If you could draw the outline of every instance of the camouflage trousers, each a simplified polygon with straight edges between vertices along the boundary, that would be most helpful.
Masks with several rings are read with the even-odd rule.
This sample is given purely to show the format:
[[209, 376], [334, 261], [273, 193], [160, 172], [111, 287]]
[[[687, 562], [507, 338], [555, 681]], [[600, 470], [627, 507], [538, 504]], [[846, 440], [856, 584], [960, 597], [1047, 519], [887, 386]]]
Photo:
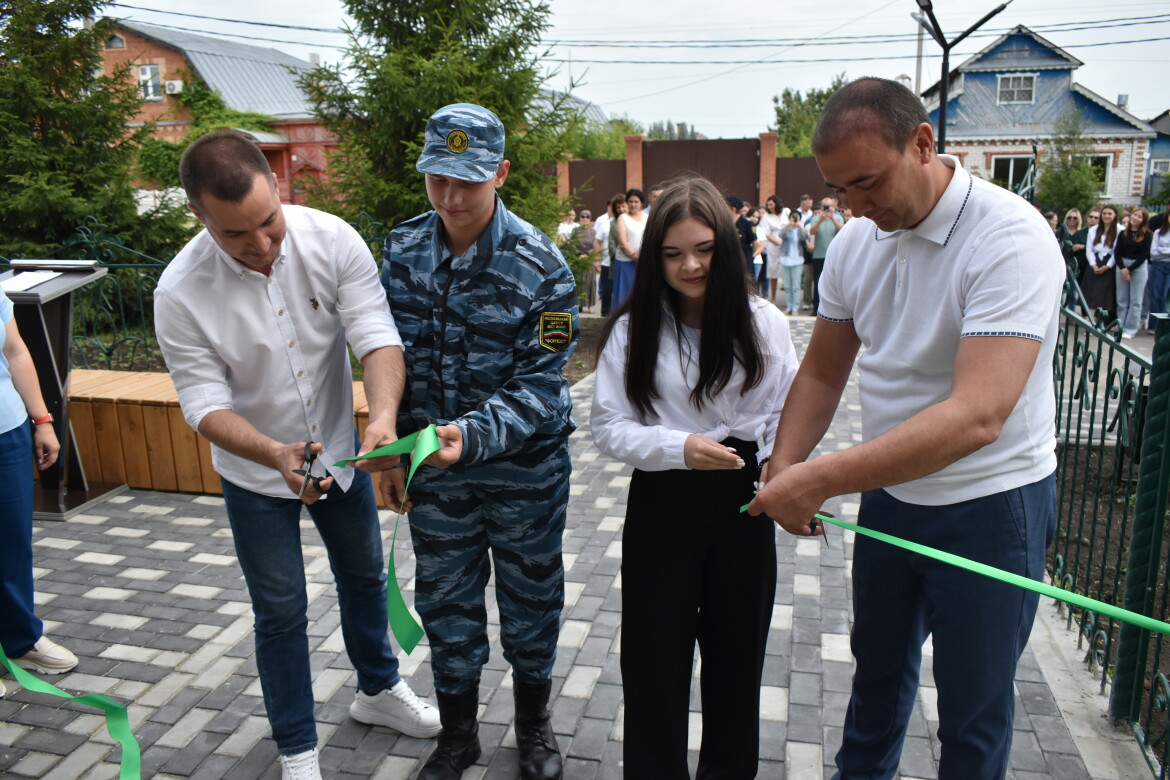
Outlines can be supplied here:
[[416, 607], [429, 641], [436, 690], [457, 695], [478, 686], [480, 673], [489, 656], [485, 591], [494, 562], [503, 651], [518, 681], [537, 682], [551, 678], [564, 600], [564, 574], [562, 551], [571, 468], [567, 443], [559, 438], [536, 450], [506, 459], [496, 459], [461, 472], [425, 468], [418, 473], [410, 489], [410, 525], [416, 560]]

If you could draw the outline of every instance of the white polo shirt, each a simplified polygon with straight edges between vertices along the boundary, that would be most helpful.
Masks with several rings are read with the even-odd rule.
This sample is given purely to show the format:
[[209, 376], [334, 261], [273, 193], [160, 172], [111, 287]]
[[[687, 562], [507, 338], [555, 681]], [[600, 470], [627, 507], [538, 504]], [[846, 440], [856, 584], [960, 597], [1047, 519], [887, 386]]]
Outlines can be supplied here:
[[996, 441], [931, 475], [885, 489], [898, 500], [921, 505], [945, 505], [997, 493], [1035, 482], [1055, 471], [1055, 406], [1052, 365], [1065, 265], [1046, 219], [1022, 199], [1000, 187], [970, 176], [951, 155], [939, 158], [955, 171], [952, 180], [931, 213], [916, 228], [886, 233], [865, 217], [852, 219], [831, 243], [820, 285], [820, 318], [852, 323], [864, 347], [859, 361], [863, 440], [871, 440], [950, 395], [953, 366], [960, 339], [984, 336], [1013, 336], [1041, 341], [1041, 348], [1024, 391]]

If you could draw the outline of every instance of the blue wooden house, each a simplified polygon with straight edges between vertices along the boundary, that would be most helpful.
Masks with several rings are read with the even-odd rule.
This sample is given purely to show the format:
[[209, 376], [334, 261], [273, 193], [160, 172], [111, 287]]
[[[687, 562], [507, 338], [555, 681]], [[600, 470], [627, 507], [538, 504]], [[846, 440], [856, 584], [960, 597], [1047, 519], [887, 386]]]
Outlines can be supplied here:
[[[1115, 104], [1074, 81], [1074, 71], [1084, 63], [1024, 26], [1017, 26], [950, 72], [947, 114], [946, 153], [959, 157], [965, 169], [1014, 189], [1025, 179], [1035, 148], [1042, 159], [1059, 118], [1075, 110], [1084, 118], [1084, 136], [1093, 149], [1089, 159], [1100, 172], [1102, 203], [1131, 204], [1142, 201], [1149, 169], [1151, 142], [1156, 138], [1155, 128], [1127, 112], [1122, 98]], [[939, 84], [935, 84], [922, 95], [937, 127]]]

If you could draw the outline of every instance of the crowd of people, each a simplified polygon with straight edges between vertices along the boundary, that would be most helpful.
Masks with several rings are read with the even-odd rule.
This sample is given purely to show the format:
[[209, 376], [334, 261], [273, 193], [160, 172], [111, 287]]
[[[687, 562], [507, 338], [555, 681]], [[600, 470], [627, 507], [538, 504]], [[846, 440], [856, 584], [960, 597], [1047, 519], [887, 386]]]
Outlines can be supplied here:
[[[788, 314], [815, 313], [818, 304], [817, 285], [828, 248], [836, 233], [853, 217], [848, 208], [841, 209], [838, 197], [830, 192], [815, 208], [812, 195], [801, 195], [799, 208], [788, 209], [777, 195], [769, 196], [762, 207], [754, 207], [733, 195], [723, 197], [732, 217], [747, 273], [753, 281], [753, 289]], [[558, 228], [557, 243], [565, 253], [589, 257], [594, 270], [583, 279], [582, 304], [606, 317], [630, 295], [647, 219], [664, 185], [654, 185], [647, 194], [637, 187], [609, 198], [604, 215], [593, 221], [591, 211], [567, 211]]]
[[[817, 514], [831, 497], [861, 493], [859, 524], [1040, 580], [1055, 525], [1055, 404], [1051, 369], [1064, 273], [1054, 227], [1019, 197], [970, 175], [955, 157], [936, 154], [934, 132], [920, 99], [898, 82], [865, 77], [841, 88], [825, 106], [812, 146], [831, 193], [788, 210], [775, 195], [756, 210], [697, 176], [613, 195], [603, 215], [567, 214], [554, 241], [507, 209], [498, 193], [510, 174], [503, 124], [490, 110], [468, 103], [443, 107], [429, 117], [417, 170], [433, 209], [396, 227], [386, 242], [381, 275], [366, 245], [349, 225], [320, 211], [281, 204], [268, 162], [247, 135], [223, 129], [194, 142], [183, 155], [179, 172], [193, 213], [205, 227], [164, 271], [154, 298], [158, 338], [188, 423], [210, 440], [237, 553], [254, 609], [256, 663], [284, 780], [320, 780], [299, 520], [305, 508], [320, 533], [335, 577], [345, 648], [358, 676], [350, 717], [436, 742], [419, 780], [458, 780], [481, 756], [478, 728], [480, 677], [488, 656], [486, 587], [494, 571], [504, 657], [511, 666], [520, 777], [555, 780], [565, 771], [549, 710], [565, 587], [561, 547], [569, 495], [571, 402], [563, 372], [579, 331], [577, 289], [563, 253], [596, 255], [597, 301], [606, 320], [589, 417], [599, 450], [633, 466], [623, 532], [621, 657], [626, 778], [686, 778], [694, 648], [702, 653], [702, 736], [698, 777], [752, 778], [758, 771], [762, 671], [777, 582], [776, 532], [820, 536]], [[942, 778], [1003, 778], [1012, 741], [1014, 672], [1038, 607], [1037, 595], [858, 536], [854, 547], [852, 644], [856, 665], [835, 778], [894, 778], [916, 695], [924, 641], [933, 636]], [[1140, 208], [1119, 226], [1115, 208], [1103, 207], [1088, 230], [1066, 228], [1071, 256], [1082, 251], [1094, 301], [1113, 294], [1125, 327], [1136, 326], [1147, 270], [1169, 260], [1166, 225], [1154, 230]], [[387, 628], [384, 559], [371, 472], [388, 507], [408, 513], [416, 564], [416, 607], [429, 643], [437, 707], [418, 698], [402, 678]], [[56, 440], [37, 428], [43, 410], [9, 326], [0, 376], [19, 436], [9, 446], [51, 462]], [[815, 457], [857, 360], [861, 379], [862, 441]], [[366, 454], [433, 423], [441, 447], [420, 465], [407, 493], [404, 459]], [[31, 589], [19, 637], [0, 636], [19, 663], [54, 653], [31, 618]], [[348, 346], [362, 364], [371, 420], [362, 438], [354, 430]], [[807, 352], [798, 363], [787, 319], [807, 304], [817, 314]], [[32, 563], [22, 540], [18, 554], [3, 558], [5, 579], [29, 579]], [[355, 457], [355, 468], [316, 466]]]
[[[1062, 225], [1056, 212], [1045, 213], [1067, 263], [1073, 267], [1089, 312], [1104, 310], [1106, 322], [1118, 320], [1122, 339], [1130, 339], [1146, 328], [1153, 333], [1151, 314], [1165, 314], [1170, 293], [1170, 220], [1166, 211], [1152, 217], [1146, 207], [1129, 206], [1121, 210], [1111, 204], [1091, 208], [1083, 218], [1079, 209], [1068, 209]], [[1070, 294], [1068, 304], [1073, 307], [1080, 305], [1075, 296]]]

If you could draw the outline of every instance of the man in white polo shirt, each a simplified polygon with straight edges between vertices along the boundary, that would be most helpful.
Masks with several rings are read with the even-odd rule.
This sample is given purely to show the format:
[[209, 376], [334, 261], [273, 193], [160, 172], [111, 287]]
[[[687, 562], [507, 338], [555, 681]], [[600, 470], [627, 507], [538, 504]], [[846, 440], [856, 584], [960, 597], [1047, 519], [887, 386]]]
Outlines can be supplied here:
[[[935, 154], [933, 129], [919, 99], [896, 82], [866, 78], [847, 85], [829, 101], [814, 137], [814, 151], [825, 180], [857, 217], [845, 225], [830, 248], [821, 282], [821, 305], [808, 349], [785, 405], [766, 483], [750, 507], [753, 513], [765, 512], [794, 535], [820, 534], [810, 519], [830, 497], [862, 491], [859, 524], [1040, 580], [1055, 522], [1054, 396], [1051, 367], [1064, 265], [1044, 218], [1016, 195], [970, 176], [954, 158]], [[859, 536], [855, 539], [853, 573], [855, 617], [851, 642], [857, 665], [837, 764], [839, 778], [894, 778], [916, 694], [923, 642], [933, 635], [933, 669], [939, 695], [940, 780], [1005, 777], [1012, 738], [1014, 672], [1034, 621], [1037, 595]], [[828, 428], [862, 344], [860, 362], [863, 443], [805, 461]]]

